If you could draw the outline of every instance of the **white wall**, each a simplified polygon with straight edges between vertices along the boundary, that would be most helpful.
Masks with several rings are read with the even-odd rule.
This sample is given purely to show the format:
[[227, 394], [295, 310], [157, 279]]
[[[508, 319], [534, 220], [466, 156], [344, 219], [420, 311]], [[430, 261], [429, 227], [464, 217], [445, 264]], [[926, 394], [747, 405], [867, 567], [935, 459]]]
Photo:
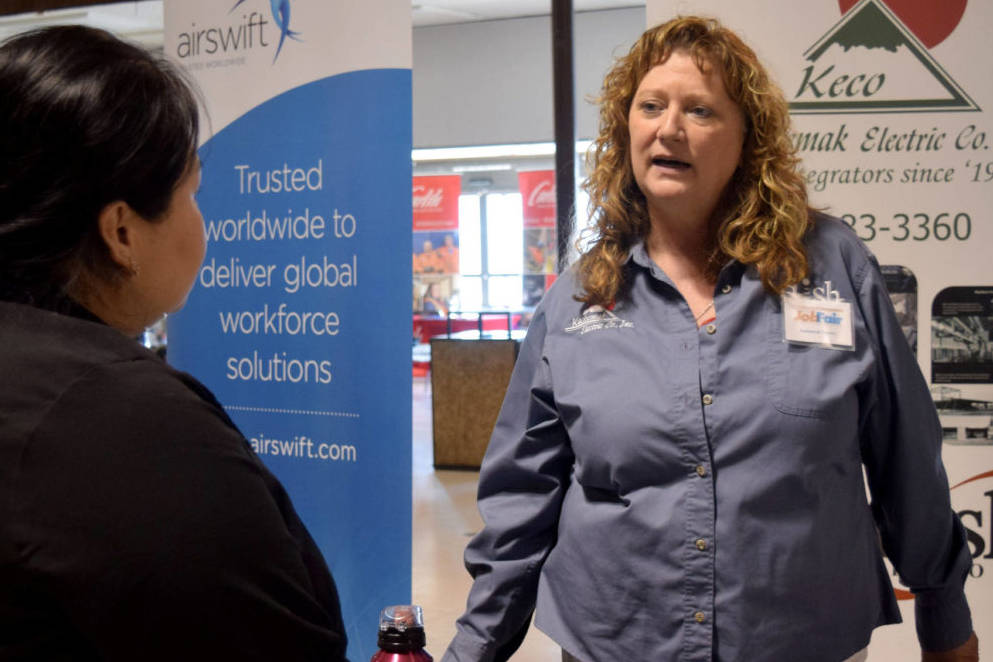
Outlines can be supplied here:
[[[550, 16], [414, 28], [413, 37], [413, 139], [415, 148], [432, 147], [553, 141], [552, 54]], [[574, 35], [577, 138], [590, 138], [595, 134], [597, 111], [586, 99], [598, 92], [603, 77], [615, 57], [627, 52], [633, 42], [645, 30], [645, 8], [636, 8], [578, 13], [574, 20]]]

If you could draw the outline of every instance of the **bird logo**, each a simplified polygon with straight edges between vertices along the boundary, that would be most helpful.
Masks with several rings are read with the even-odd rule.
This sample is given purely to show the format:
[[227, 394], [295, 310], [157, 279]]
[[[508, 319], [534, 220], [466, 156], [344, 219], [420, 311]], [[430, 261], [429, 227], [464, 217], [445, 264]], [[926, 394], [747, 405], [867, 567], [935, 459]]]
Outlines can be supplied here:
[[[280, 31], [280, 36], [276, 52], [273, 59], [273, 64], [277, 59], [287, 37], [301, 42], [300, 33], [290, 28], [290, 0], [270, 0], [270, 8], [275, 22]], [[247, 0], [237, 0], [229, 12], [230, 14]]]

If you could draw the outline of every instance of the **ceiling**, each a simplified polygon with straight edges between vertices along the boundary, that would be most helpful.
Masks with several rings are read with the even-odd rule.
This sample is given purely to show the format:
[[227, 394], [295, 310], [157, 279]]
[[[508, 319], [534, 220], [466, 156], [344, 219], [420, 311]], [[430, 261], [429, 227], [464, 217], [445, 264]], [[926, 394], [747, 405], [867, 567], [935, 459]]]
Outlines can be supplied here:
[[[151, 47], [162, 47], [162, 0], [132, 0], [132, 1], [55, 10], [0, 16], [0, 39], [31, 28], [64, 23], [78, 23], [104, 28], [121, 36]], [[551, 0], [428, 0], [423, 2], [415, 0], [412, 4], [413, 23], [415, 27], [444, 24], [495, 20], [528, 16], [548, 15], [551, 11]], [[644, 0], [573, 0], [573, 11], [590, 11], [645, 6]], [[347, 0], [355, 3], [364, 0]]]
[[[412, 2], [413, 14], [413, 22], [415, 27], [431, 25], [492, 20], [528, 16], [547, 15], [551, 13], [551, 0], [429, 0], [423, 3], [416, 0]], [[645, 0], [573, 0], [573, 11], [589, 11], [640, 6], [645, 6]]]

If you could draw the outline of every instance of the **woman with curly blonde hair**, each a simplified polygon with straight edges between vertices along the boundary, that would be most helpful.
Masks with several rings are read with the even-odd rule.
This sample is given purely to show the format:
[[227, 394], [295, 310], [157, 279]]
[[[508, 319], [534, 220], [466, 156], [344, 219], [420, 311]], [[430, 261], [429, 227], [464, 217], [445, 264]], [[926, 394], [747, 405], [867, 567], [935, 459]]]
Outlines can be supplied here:
[[732, 102], [745, 114], [746, 128], [740, 161], [713, 224], [712, 246], [705, 262], [705, 271], [712, 279], [729, 257], [756, 267], [767, 290], [779, 294], [805, 277], [808, 265], [802, 242], [810, 221], [806, 192], [788, 131], [789, 119], [787, 103], [750, 48], [733, 33], [712, 20], [689, 17], [663, 24], [647, 31], [626, 56], [621, 58], [605, 78], [600, 103], [600, 131], [588, 156], [590, 175], [586, 185], [598, 237], [596, 243], [580, 260], [581, 277], [586, 293], [583, 300], [591, 304], [609, 305], [622, 286], [622, 265], [632, 244], [650, 236], [648, 203], [636, 180], [630, 158], [629, 111], [641, 80], [648, 71], [677, 51], [685, 51], [699, 67], [714, 65]]
[[[564, 661], [652, 660], [849, 662], [864, 659], [873, 628], [901, 620], [878, 541], [916, 597], [917, 630], [925, 662], [978, 660], [964, 584], [972, 560], [962, 526], [951, 509], [941, 457], [941, 428], [925, 381], [900, 328], [874, 258], [844, 223], [811, 210], [790, 142], [787, 104], [754, 54], [736, 35], [712, 20], [683, 16], [647, 31], [606, 76], [601, 102], [601, 132], [593, 148], [588, 188], [598, 236], [575, 268], [563, 273], [536, 309], [481, 468], [477, 502], [486, 527], [470, 542], [464, 557], [475, 582], [443, 662], [507, 660], [525, 634], [533, 610], [536, 625], [562, 646]], [[873, 498], [869, 508], [863, 467]]]

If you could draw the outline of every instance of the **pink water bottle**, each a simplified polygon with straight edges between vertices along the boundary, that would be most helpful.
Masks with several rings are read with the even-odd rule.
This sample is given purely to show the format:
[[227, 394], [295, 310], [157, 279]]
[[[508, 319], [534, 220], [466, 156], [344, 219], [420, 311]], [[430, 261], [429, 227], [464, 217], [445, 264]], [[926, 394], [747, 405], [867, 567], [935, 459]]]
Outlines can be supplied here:
[[372, 657], [371, 662], [433, 662], [433, 658], [424, 650], [425, 638], [422, 610], [419, 605], [398, 605], [386, 607], [381, 611], [378, 640], [379, 651]]

